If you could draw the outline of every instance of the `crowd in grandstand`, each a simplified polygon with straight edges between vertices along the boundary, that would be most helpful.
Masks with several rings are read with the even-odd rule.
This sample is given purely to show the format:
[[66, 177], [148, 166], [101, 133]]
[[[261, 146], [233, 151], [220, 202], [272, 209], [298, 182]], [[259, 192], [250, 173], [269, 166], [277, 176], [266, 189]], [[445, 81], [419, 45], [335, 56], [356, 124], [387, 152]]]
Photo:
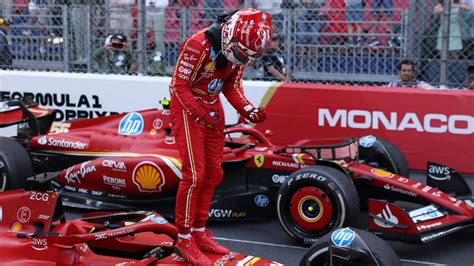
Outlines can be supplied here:
[[[150, 75], [169, 75], [179, 52], [179, 43], [188, 35], [212, 23], [218, 14], [243, 7], [252, 7], [272, 12], [274, 33], [279, 37], [267, 56], [255, 66], [253, 78], [285, 80], [312, 80], [316, 73], [321, 73], [320, 80], [331, 80], [322, 74], [345, 73], [353, 75], [393, 76], [397, 74], [401, 60], [407, 56], [423, 67], [416, 73], [436, 83], [439, 76], [439, 63], [430, 60], [440, 58], [444, 46], [440, 19], [446, 6], [443, 0], [409, 1], [405, 0], [185, 0], [145, 0], [146, 13], [145, 28], [146, 68], [144, 72]], [[6, 0], [3, 5], [2, 15], [11, 14], [13, 21], [11, 39], [15, 41], [11, 47], [14, 67], [17, 62], [40, 60], [63, 60], [62, 56], [53, 57], [62, 52], [57, 46], [64, 43], [67, 36], [69, 64], [81, 71], [95, 71], [103, 73], [138, 73], [138, 51], [142, 51], [138, 45], [140, 10], [136, 0]], [[451, 0], [449, 25], [448, 58], [465, 70], [466, 61], [474, 58], [474, 0]], [[118, 32], [127, 40], [127, 47], [120, 50], [123, 54], [106, 57], [104, 51], [118, 52], [110, 47], [110, 34]], [[454, 73], [454, 78], [459, 85], [464, 76]], [[104, 62], [109, 62], [112, 66], [104, 67]], [[417, 56], [413, 51], [420, 51]], [[128, 67], [122, 67], [121, 62]]]

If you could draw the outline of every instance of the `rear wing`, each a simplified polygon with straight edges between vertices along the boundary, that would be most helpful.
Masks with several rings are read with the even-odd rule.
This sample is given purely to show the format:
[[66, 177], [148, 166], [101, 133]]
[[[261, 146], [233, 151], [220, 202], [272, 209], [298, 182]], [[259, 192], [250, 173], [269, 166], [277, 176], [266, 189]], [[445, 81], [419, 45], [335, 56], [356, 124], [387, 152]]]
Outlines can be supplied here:
[[18, 132], [28, 136], [34, 136], [41, 133], [44, 134], [48, 129], [54, 118], [54, 109], [44, 109], [39, 107], [37, 103], [33, 102], [30, 98], [24, 98], [22, 99], [16, 99], [0, 102], [0, 128], [11, 126], [17, 124], [27, 123], [27, 127], [19, 128]]

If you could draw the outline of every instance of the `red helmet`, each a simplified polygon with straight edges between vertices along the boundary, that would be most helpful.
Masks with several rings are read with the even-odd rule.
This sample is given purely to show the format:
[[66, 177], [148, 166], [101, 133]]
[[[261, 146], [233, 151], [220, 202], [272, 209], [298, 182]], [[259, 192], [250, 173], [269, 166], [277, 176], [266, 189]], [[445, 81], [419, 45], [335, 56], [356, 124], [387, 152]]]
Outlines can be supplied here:
[[246, 8], [238, 11], [234, 14], [223, 24], [222, 31], [222, 52], [227, 59], [233, 64], [243, 64], [247, 65], [261, 57], [269, 45], [272, 33], [271, 13], [259, 11], [254, 9]]

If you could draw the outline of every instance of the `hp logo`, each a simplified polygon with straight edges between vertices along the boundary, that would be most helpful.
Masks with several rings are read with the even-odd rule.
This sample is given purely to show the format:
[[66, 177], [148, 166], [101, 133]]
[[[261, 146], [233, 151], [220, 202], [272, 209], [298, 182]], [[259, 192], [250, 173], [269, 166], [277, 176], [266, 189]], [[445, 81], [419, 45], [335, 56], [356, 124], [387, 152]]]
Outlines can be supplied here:
[[134, 113], [129, 113], [122, 118], [120, 122], [119, 127], [118, 133], [122, 135], [138, 135], [142, 133], [144, 125], [143, 117], [139, 113], [133, 112]]
[[348, 228], [344, 228], [336, 230], [332, 233], [331, 237], [331, 241], [337, 246], [342, 247], [346, 247], [350, 245], [354, 239], [355, 237], [355, 232]]
[[257, 195], [254, 200], [256, 205], [260, 207], [265, 207], [269, 205], [269, 198], [267, 196], [260, 194], [261, 195]]
[[371, 135], [367, 135], [369, 136], [365, 136], [359, 139], [359, 142], [360, 146], [367, 148], [371, 147], [375, 142], [376, 141], [376, 137]]

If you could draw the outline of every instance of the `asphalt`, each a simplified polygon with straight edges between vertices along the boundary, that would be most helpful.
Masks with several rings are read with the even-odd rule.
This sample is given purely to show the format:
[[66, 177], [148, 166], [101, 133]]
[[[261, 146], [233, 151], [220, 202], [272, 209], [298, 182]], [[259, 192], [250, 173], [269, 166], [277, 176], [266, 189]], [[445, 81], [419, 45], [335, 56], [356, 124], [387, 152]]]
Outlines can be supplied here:
[[[212, 222], [207, 225], [215, 234], [218, 241], [232, 250], [237, 252], [254, 255], [282, 263], [286, 265], [298, 265], [301, 259], [307, 251], [308, 247], [302, 246], [285, 234], [280, 225], [277, 217], [261, 221], [239, 222]], [[393, 241], [387, 241], [401, 259], [402, 265], [474, 265], [474, 253], [472, 248], [474, 245], [474, 229], [468, 229], [423, 245], [414, 245]], [[72, 218], [76, 217], [80, 214], [80, 210], [68, 209], [67, 217]], [[412, 173], [411, 178], [424, 182], [424, 174], [418, 173]], [[472, 188], [474, 184], [474, 176], [468, 176], [467, 180]], [[360, 214], [361, 225], [367, 218], [367, 214]]]

